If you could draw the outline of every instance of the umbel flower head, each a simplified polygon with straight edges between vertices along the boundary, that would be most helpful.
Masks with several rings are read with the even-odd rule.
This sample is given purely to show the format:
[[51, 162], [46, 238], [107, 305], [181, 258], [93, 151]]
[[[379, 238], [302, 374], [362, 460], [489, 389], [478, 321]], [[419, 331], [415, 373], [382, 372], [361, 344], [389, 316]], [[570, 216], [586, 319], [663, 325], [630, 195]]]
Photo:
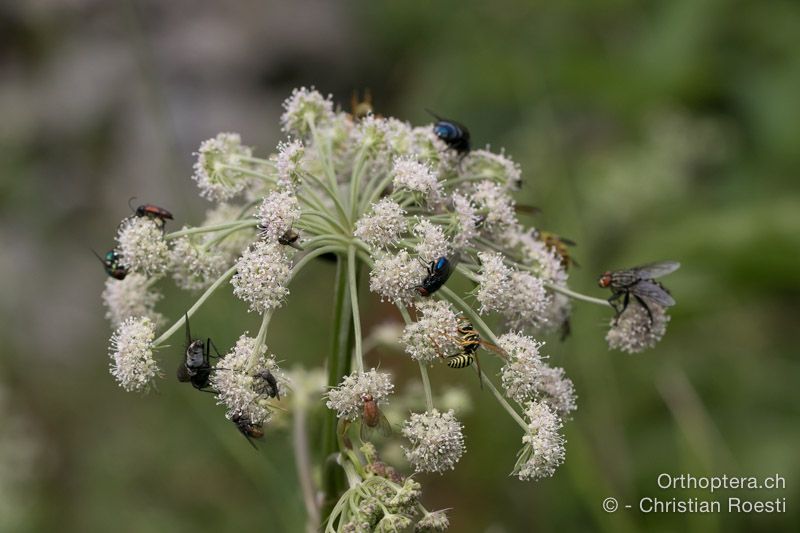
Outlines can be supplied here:
[[150, 276], [160, 274], [167, 270], [169, 262], [169, 248], [164, 238], [161, 226], [151, 218], [134, 216], [128, 218], [121, 223], [117, 235], [118, 248], [123, 265], [131, 271]]
[[[420, 371], [418, 394], [392, 402], [398, 413], [412, 412], [400, 431], [408, 441], [404, 454], [415, 471], [443, 473], [455, 467], [465, 452], [463, 427], [449, 407], [470, 404], [463, 388], [452, 394], [433, 393], [442, 367], [452, 383], [474, 373], [457, 369], [482, 363], [481, 382], [523, 430], [523, 446], [513, 472], [522, 480], [551, 476], [564, 459], [566, 445], [559, 430], [577, 408], [575, 389], [563, 368], [550, 365], [540, 335], [568, 331], [572, 298], [611, 307], [605, 300], [575, 293], [567, 286], [569, 259], [545, 231], [526, 227], [517, 217], [518, 206], [512, 195], [528, 177], [507, 154], [486, 149], [465, 150], [466, 128], [455, 142], [432, 124], [419, 126], [373, 113], [345, 113], [315, 89], [299, 88], [284, 102], [280, 128], [287, 134], [271, 154], [256, 154], [236, 133], [222, 133], [201, 143], [192, 175], [202, 197], [214, 203], [201, 224], [168, 232], [161, 220], [140, 216], [127, 217], [118, 227], [114, 252], [101, 259], [110, 276], [102, 296], [115, 331], [110, 342], [111, 372], [125, 390], [147, 390], [160, 373], [153, 354], [184, 328], [182, 320], [196, 313], [214, 313], [214, 292], [229, 289], [249, 312], [259, 314], [261, 325], [254, 338], [243, 334], [225, 357], [215, 361], [215, 322], [207, 317], [186, 330], [188, 347], [170, 350], [180, 368], [177, 378], [207, 392], [212, 388], [229, 421], [250, 440], [261, 437], [275, 410], [297, 418], [292, 425], [298, 447], [302, 447], [304, 427], [323, 427], [324, 458], [345, 469], [351, 488], [343, 494], [325, 493], [325, 503], [339, 499], [327, 520], [326, 531], [442, 531], [449, 525], [444, 511], [429, 512], [420, 504], [421, 485], [383, 462], [366, 445], [357, 453], [351, 421], [363, 420], [360, 429], [386, 426], [378, 406], [385, 406], [395, 387], [389, 374], [365, 367], [365, 354], [375, 357], [387, 345], [397, 346], [397, 332], [389, 342], [361, 329], [374, 320], [364, 321], [365, 280], [374, 298], [395, 305], [405, 324], [398, 341]], [[327, 376], [325, 421], [312, 420], [320, 391], [317, 377], [301, 379], [287, 404], [280, 405], [288, 389], [287, 380], [266, 347], [271, 320], [290, 296], [290, 284], [298, 273], [321, 257], [336, 260], [334, 349], [319, 356], [315, 370], [295, 372], [299, 376]], [[652, 305], [652, 321], [644, 308], [634, 301], [613, 323], [607, 337], [610, 348], [635, 353], [655, 345], [664, 334], [668, 320], [663, 308]], [[169, 275], [182, 290], [197, 291], [196, 301], [156, 338], [162, 319], [155, 307], [161, 298], [156, 286]], [[619, 281], [630, 272], [620, 271], [602, 287], [616, 291], [611, 303], [632, 286]], [[639, 270], [657, 278], [678, 267], [676, 262], [663, 262], [660, 269]], [[643, 297], [660, 285], [651, 279], [634, 294]], [[501, 397], [491, 368], [499, 366]], [[329, 329], [307, 323], [310, 332]], [[664, 288], [661, 304], [672, 301]], [[371, 440], [368, 432], [361, 433], [362, 444]], [[314, 295], [320, 306], [329, 297]], [[320, 266], [317, 276], [332, 272]]]
[[576, 409], [576, 399], [573, 384], [566, 376], [563, 369], [548, 366], [539, 352], [544, 343], [517, 333], [507, 333], [499, 338], [499, 345], [507, 355], [508, 359], [501, 372], [502, 382], [508, 396], [522, 405], [530, 400], [538, 399], [546, 403], [558, 414], [563, 417]]
[[121, 326], [126, 319], [133, 317], [148, 317], [156, 326], [164, 320], [163, 316], [155, 310], [155, 306], [162, 297], [160, 293], [152, 289], [150, 281], [144, 275], [136, 273], [128, 273], [123, 280], [117, 280], [110, 277], [106, 279], [105, 288], [102, 294], [102, 298], [106, 308], [106, 317], [114, 328]]
[[236, 296], [249, 304], [249, 310], [260, 313], [280, 306], [290, 291], [286, 286], [291, 274], [291, 270], [289, 258], [284, 248], [280, 245], [272, 242], [258, 241], [245, 251], [236, 264], [237, 271], [231, 281]]
[[110, 341], [111, 373], [126, 391], [144, 391], [150, 388], [155, 377], [159, 376], [159, 368], [153, 356], [153, 342], [155, 334], [155, 326], [152, 320], [146, 317], [132, 317], [125, 320], [113, 334]]
[[193, 177], [201, 191], [201, 196], [214, 201], [220, 201], [229, 200], [241, 192], [248, 185], [247, 164], [245, 160], [252, 155], [252, 150], [248, 147], [242, 145], [240, 136], [235, 133], [220, 133], [214, 138], [204, 141], [198, 150]]
[[409, 448], [404, 447], [406, 458], [414, 467], [416, 472], [436, 472], [441, 473], [447, 470], [452, 470], [465, 452], [464, 437], [462, 433], [462, 424], [456, 419], [453, 410], [443, 413], [434, 409], [423, 413], [412, 413], [409, 419], [405, 421], [401, 434], [412, 442]]
[[356, 372], [344, 377], [340, 385], [328, 391], [326, 406], [336, 412], [338, 418], [353, 421], [360, 419], [363, 411], [364, 401], [363, 397], [370, 394], [377, 404], [385, 403], [386, 398], [393, 392], [394, 386], [388, 373], [377, 372], [374, 368], [366, 372]]
[[665, 333], [670, 318], [665, 312], [664, 308], [655, 304], [649, 304], [650, 315], [642, 305], [632, 301], [618, 319], [612, 319], [606, 339], [610, 348], [633, 354], [638, 353], [654, 347], [661, 339]]
[[407, 325], [402, 335], [401, 342], [407, 352], [413, 359], [423, 362], [431, 362], [439, 358], [454, 354], [459, 349], [458, 326], [458, 317], [450, 304], [445, 301], [426, 301], [418, 304], [418, 311], [421, 315], [418, 320]]
[[513, 473], [522, 481], [552, 476], [557, 468], [563, 463], [565, 455], [565, 441], [559, 432], [563, 423], [547, 404], [539, 402], [530, 402], [527, 406], [525, 413], [528, 423], [527, 433], [522, 437], [523, 447], [519, 453], [518, 460]]

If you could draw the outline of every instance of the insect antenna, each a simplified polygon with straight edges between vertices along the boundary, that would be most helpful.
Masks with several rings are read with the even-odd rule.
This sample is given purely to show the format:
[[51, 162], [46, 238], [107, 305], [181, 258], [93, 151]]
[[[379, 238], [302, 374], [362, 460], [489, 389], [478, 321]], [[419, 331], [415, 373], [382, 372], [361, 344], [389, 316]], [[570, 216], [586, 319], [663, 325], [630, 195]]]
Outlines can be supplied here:
[[425, 108], [425, 111], [433, 117], [438, 121], [446, 120], [428, 108]]
[[104, 266], [106, 265], [106, 263], [105, 261], [94, 249], [90, 248], [91, 251]]

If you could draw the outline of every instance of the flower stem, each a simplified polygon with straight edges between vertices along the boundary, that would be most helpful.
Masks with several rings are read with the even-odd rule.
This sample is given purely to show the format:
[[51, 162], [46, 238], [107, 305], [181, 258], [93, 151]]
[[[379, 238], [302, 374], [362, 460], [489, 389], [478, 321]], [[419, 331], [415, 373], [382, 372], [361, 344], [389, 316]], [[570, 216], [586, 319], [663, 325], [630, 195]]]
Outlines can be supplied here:
[[426, 407], [427, 411], [432, 411], [434, 407], [430, 382], [427, 369], [424, 362], [420, 361], [418, 362], [426, 400]]
[[219, 277], [178, 320], [153, 343], [155, 347], [159, 346], [175, 333], [179, 328], [183, 326], [187, 316], [191, 317], [216, 290], [231, 277], [236, 273], [236, 264]]
[[545, 283], [545, 286], [553, 291], [558, 292], [574, 299], [596, 304], [601, 306], [613, 308], [612, 304], [606, 300], [592, 297], [579, 293], [573, 291], [563, 286], [550, 283]]
[[[434, 408], [432, 396], [432, 392], [429, 378], [427, 368], [423, 362], [419, 360], [419, 365], [420, 373], [426, 400], [426, 407], [429, 412]], [[399, 311], [403, 317], [406, 324], [410, 324], [412, 322], [407, 309], [399, 303], [397, 306]]]
[[[493, 393], [497, 400], [501, 405], [524, 431], [528, 432], [528, 426], [525, 422], [508, 402], [505, 398], [495, 386], [492, 381], [488, 379], [485, 375], [481, 374], [480, 377], [483, 382], [490, 390]], [[478, 372], [476, 367], [476, 372]]]
[[255, 220], [237, 220], [220, 224], [205, 226], [184, 229], [166, 234], [164, 237], [165, 240], [169, 240], [188, 235], [226, 230], [243, 228], [256, 226], [259, 223]]
[[356, 250], [355, 246], [351, 244], [348, 248], [348, 281], [352, 311], [355, 346], [355, 359], [356, 367], [359, 372], [363, 372], [364, 368], [362, 346], [362, 340], [358, 294], [356, 270]]
[[308, 443], [308, 435], [306, 417], [307, 403], [304, 398], [303, 401], [297, 401], [293, 412], [293, 441], [295, 452], [295, 461], [304, 501], [308, 516], [306, 531], [311, 532], [316, 531], [316, 526], [320, 521], [319, 511], [315, 497]]
[[[333, 329], [331, 351], [328, 361], [328, 386], [332, 388], [339, 384], [344, 375], [349, 374], [353, 340], [353, 330], [350, 326], [351, 313], [348, 286], [348, 271], [345, 258], [339, 254], [335, 283]], [[322, 490], [323, 494], [321, 520], [326, 520], [335, 506], [339, 497], [347, 488], [347, 483], [343, 472], [336, 459], [340, 453], [337, 438], [337, 419], [335, 410], [327, 410], [324, 419], [322, 441], [322, 459], [323, 463], [322, 480]]]

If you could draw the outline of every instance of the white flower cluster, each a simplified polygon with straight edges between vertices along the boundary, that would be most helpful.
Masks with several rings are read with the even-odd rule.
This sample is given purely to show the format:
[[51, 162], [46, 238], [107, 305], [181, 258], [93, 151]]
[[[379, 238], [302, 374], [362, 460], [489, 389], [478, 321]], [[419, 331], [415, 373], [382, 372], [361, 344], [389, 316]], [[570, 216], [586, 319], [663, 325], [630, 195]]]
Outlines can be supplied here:
[[295, 195], [290, 192], [284, 191], [273, 191], [264, 198], [255, 216], [259, 222], [259, 229], [261, 237], [268, 242], [275, 242], [288, 231], [291, 230], [293, 225], [300, 219], [301, 213], [300, 205]]
[[371, 211], [357, 221], [354, 235], [362, 240], [374, 249], [395, 245], [400, 235], [406, 231], [407, 224], [405, 216], [405, 211], [399, 204], [387, 198], [380, 200], [371, 207]]
[[405, 250], [400, 250], [397, 254], [383, 253], [375, 258], [374, 267], [370, 273], [370, 290], [380, 295], [382, 301], [386, 300], [397, 303], [409, 303], [415, 295], [413, 289], [421, 282], [425, 275], [425, 268], [419, 260], [413, 257]]
[[540, 350], [544, 343], [518, 333], [506, 333], [498, 339], [498, 345], [507, 354], [508, 360], [501, 370], [502, 383], [508, 397], [521, 404], [534, 399], [545, 402], [560, 416], [564, 417], [577, 408], [573, 383], [565, 375], [564, 369], [557, 367], [551, 367], [545, 362]]
[[405, 421], [402, 431], [403, 436], [411, 441], [411, 447], [403, 447], [407, 459], [414, 467], [416, 472], [435, 472], [440, 473], [453, 469], [465, 451], [464, 437], [462, 433], [462, 425], [456, 418], [452, 410], [444, 413], [435, 409], [422, 413], [412, 413], [409, 419]]
[[400, 157], [395, 160], [392, 171], [394, 177], [393, 184], [398, 189], [406, 189], [410, 191], [420, 193], [432, 201], [437, 200], [441, 194], [441, 185], [436, 175], [428, 165], [419, 162], [413, 157]]
[[541, 327], [547, 324], [548, 312], [552, 299], [545, 289], [543, 280], [527, 272], [515, 270], [505, 265], [502, 254], [481, 252], [479, 256], [482, 266], [482, 270], [479, 276], [478, 300], [481, 304], [481, 312], [496, 311], [503, 315], [511, 327], [520, 328], [527, 326]]
[[153, 321], [146, 317], [132, 317], [125, 320], [113, 334], [110, 341], [111, 373], [117, 380], [122, 388], [128, 391], [145, 391], [150, 388], [154, 380], [159, 374], [159, 367], [153, 356], [155, 329]]
[[513, 473], [521, 480], [539, 479], [552, 476], [557, 468], [563, 463], [565, 455], [565, 441], [559, 432], [562, 426], [561, 420], [546, 403], [530, 402], [526, 408], [525, 415], [528, 421], [528, 432], [522, 437], [523, 446]]
[[323, 127], [333, 120], [333, 104], [330, 97], [323, 97], [317, 90], [304, 88], [293, 90], [292, 94], [283, 104], [284, 112], [281, 118], [282, 127], [284, 132], [303, 138], [311, 132], [312, 126], [318, 128]]
[[378, 405], [385, 403], [386, 398], [391, 394], [394, 388], [390, 375], [372, 369], [366, 372], [356, 372], [344, 377], [339, 386], [331, 389], [327, 394], [326, 406], [330, 409], [335, 410], [338, 418], [353, 421], [360, 419], [362, 415], [365, 395], [370, 395]]
[[448, 302], [442, 301], [424, 301], [417, 305], [417, 310], [420, 315], [417, 321], [409, 323], [404, 330], [400, 341], [406, 351], [413, 359], [427, 363], [456, 353], [459, 347], [458, 339], [458, 317]]
[[123, 280], [117, 280], [110, 277], [106, 279], [105, 286], [102, 296], [103, 301], [106, 307], [106, 317], [114, 328], [121, 326], [126, 319], [133, 317], [147, 317], [156, 325], [160, 324], [164, 319], [162, 315], [155, 311], [155, 305], [163, 297], [160, 293], [150, 288], [152, 284], [145, 275], [129, 272]]
[[[266, 345], [256, 349], [256, 339], [243, 334], [229, 353], [225, 355], [211, 376], [211, 384], [217, 391], [218, 403], [226, 406], [228, 419], [241, 417], [258, 426], [268, 422], [272, 416], [271, 397], [285, 394], [285, 378], [272, 355], [268, 356]], [[267, 371], [274, 377], [278, 385], [278, 390], [271, 394], [265, 379]]]
[[122, 264], [132, 272], [136, 272], [149, 276], [157, 275], [166, 271], [169, 264], [169, 248], [163, 237], [163, 232], [160, 224], [151, 218], [133, 216], [124, 220], [118, 229], [117, 238], [117, 249], [121, 256]]
[[477, 177], [496, 182], [508, 189], [516, 190], [520, 188], [522, 181], [520, 166], [509, 158], [502, 152], [498, 155], [487, 150], [479, 149], [470, 152], [463, 162], [463, 173], [471, 177]]
[[240, 136], [235, 133], [220, 133], [216, 137], [204, 141], [200, 146], [196, 154], [198, 158], [194, 166], [194, 173], [192, 177], [196, 182], [201, 191], [201, 196], [214, 201], [224, 201], [232, 198], [241, 192], [248, 185], [247, 164], [243, 160], [252, 156], [252, 149], [242, 145]]
[[302, 142], [298, 140], [278, 143], [278, 154], [273, 157], [277, 173], [277, 183], [279, 188], [285, 190], [294, 190], [297, 185], [301, 182], [303, 169], [303, 160], [305, 153], [305, 148]]
[[249, 310], [255, 312], [262, 313], [269, 309], [274, 309], [281, 306], [290, 291], [286, 286], [291, 275], [290, 261], [284, 247], [276, 243], [258, 241], [245, 251], [240, 259], [236, 262], [237, 271], [231, 280], [234, 290], [234, 295], [249, 304]]
[[175, 240], [170, 253], [170, 265], [173, 279], [178, 287], [187, 290], [197, 290], [206, 288], [214, 282], [224, 270], [226, 266], [226, 257], [222, 252], [216, 249], [209, 250], [190, 236], [185, 236]]
[[610, 348], [632, 354], [641, 352], [654, 347], [661, 339], [665, 333], [670, 318], [665, 312], [663, 307], [652, 303], [648, 306], [652, 316], [652, 321], [645, 308], [633, 300], [618, 319], [612, 319], [606, 339]]

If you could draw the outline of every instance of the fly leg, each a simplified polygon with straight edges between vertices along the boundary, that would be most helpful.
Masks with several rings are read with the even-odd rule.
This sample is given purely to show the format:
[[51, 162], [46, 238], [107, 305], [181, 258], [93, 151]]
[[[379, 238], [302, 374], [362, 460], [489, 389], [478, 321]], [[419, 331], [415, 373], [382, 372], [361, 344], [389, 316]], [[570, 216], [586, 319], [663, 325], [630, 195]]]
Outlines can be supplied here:
[[[219, 352], [219, 351], [211, 339], [212, 338], [208, 338], [206, 352], [208, 357], [213, 357], [218, 359], [222, 357]], [[216, 354], [216, 356], [212, 356], [210, 353], [209, 346], [213, 349]]]
[[[609, 303], [615, 311], [615, 323], [619, 318], [626, 308], [628, 304], [629, 295], [628, 291], [621, 291], [617, 292], [614, 292], [610, 298], [607, 299]], [[625, 300], [621, 308], [620, 308], [618, 300], [624, 296], [625, 296]]]
[[634, 295], [634, 297], [638, 302], [646, 311], [648, 315], [650, 325], [654, 324], [653, 323], [653, 316], [651, 311], [649, 307], [644, 300], [639, 296], [638, 295]]

